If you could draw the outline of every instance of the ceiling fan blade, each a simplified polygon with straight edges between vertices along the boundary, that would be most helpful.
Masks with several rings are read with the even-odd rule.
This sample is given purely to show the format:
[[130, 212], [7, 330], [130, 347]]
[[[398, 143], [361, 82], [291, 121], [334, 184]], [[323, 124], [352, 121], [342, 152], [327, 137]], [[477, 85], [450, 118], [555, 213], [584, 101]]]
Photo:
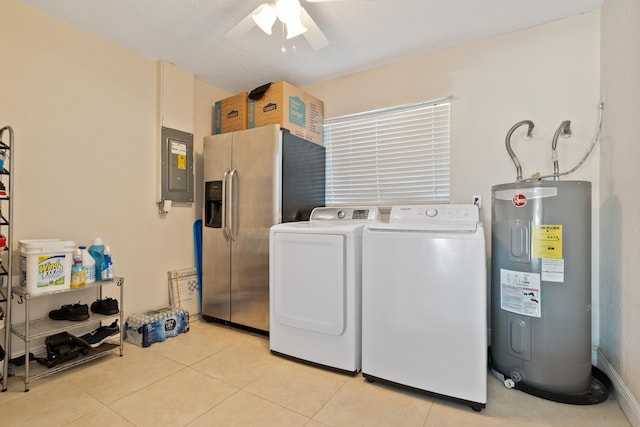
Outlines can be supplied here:
[[256, 26], [256, 24], [252, 17], [252, 15], [256, 13], [261, 8], [262, 4], [261, 4], [243, 19], [226, 34], [225, 33], [225, 37], [230, 38], [236, 38], [242, 36]]
[[305, 9], [301, 7], [302, 12], [301, 15], [301, 20], [303, 24], [308, 30], [302, 34], [315, 51], [328, 45], [329, 41]]

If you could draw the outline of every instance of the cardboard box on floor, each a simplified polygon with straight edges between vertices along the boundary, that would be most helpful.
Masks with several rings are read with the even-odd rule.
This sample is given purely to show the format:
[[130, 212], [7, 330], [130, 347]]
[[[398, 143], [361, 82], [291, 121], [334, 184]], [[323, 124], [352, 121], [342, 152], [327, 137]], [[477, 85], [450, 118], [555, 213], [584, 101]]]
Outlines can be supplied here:
[[243, 92], [215, 102], [213, 116], [213, 134], [218, 134], [243, 130], [247, 129], [248, 123], [248, 92]]
[[261, 99], [248, 101], [248, 127], [253, 128], [273, 124], [278, 124], [283, 128], [288, 129], [292, 134], [320, 145], [323, 143], [323, 129], [324, 105], [322, 101], [285, 81], [281, 81], [276, 83], [272, 83]]

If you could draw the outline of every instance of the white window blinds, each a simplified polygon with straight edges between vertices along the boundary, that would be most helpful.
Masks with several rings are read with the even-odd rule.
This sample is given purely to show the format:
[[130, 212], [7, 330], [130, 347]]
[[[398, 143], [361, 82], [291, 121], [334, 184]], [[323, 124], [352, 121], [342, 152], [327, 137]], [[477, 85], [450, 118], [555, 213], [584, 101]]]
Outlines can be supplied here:
[[350, 204], [355, 205], [373, 205], [406, 204], [436, 201], [449, 202], [449, 171], [450, 105], [447, 99], [407, 105], [324, 120], [324, 144], [327, 150], [327, 169], [326, 200], [328, 205]]

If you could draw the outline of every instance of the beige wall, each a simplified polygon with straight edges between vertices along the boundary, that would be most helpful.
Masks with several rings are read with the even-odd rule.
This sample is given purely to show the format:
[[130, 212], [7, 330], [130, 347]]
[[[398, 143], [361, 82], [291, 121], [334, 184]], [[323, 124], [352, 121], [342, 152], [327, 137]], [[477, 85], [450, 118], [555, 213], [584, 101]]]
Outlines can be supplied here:
[[[420, 57], [350, 76], [310, 86], [305, 89], [324, 100], [326, 118], [401, 104], [451, 96], [452, 202], [469, 203], [472, 195], [481, 193], [486, 203], [485, 218], [489, 218], [490, 185], [515, 181], [515, 169], [504, 147], [505, 134], [512, 125], [521, 119], [532, 119], [536, 124], [533, 140], [524, 142], [517, 134], [512, 139], [514, 149], [519, 157], [526, 175], [552, 172], [551, 139], [556, 128], [565, 119], [572, 120], [573, 137], [559, 142], [560, 167], [564, 170], [575, 164], [591, 141], [596, 125], [599, 97], [599, 14], [596, 12]], [[584, 168], [569, 178], [598, 180], [597, 153]]]
[[640, 192], [637, 187], [640, 180], [640, 137], [638, 131], [638, 122], [640, 114], [640, 3], [636, 0], [606, 0], [602, 9], [602, 94], [607, 106], [602, 145], [601, 168], [601, 238], [600, 258], [602, 283], [600, 297], [602, 317], [600, 324], [600, 347], [616, 380], [621, 380], [626, 386], [617, 390], [621, 404], [633, 424], [640, 427], [640, 406], [637, 400], [640, 395], [640, 311], [637, 306], [640, 299], [640, 223], [638, 216], [640, 209]]
[[[194, 266], [193, 223], [200, 215], [201, 204], [195, 202], [192, 207], [174, 207], [167, 216], [158, 215], [157, 203], [157, 114], [157, 63], [11, 0], [0, 1], [0, 124], [13, 126], [16, 134], [14, 155], [15, 193], [11, 195], [14, 205], [14, 235], [16, 239], [59, 238], [89, 245], [94, 236], [100, 236], [112, 249], [116, 274], [125, 277], [126, 314], [168, 304], [167, 270]], [[202, 136], [211, 133], [211, 106], [215, 100], [229, 94], [195, 80], [195, 131], [196, 177], [201, 168]], [[198, 184], [196, 198], [202, 198], [202, 189]]]

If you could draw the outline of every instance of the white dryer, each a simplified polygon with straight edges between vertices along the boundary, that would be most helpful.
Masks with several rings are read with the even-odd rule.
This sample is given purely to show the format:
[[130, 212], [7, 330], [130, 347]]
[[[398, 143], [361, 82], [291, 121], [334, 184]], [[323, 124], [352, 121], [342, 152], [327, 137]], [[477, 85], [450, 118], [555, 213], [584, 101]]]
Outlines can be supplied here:
[[317, 208], [312, 211], [309, 221], [285, 223], [273, 226], [270, 230], [270, 347], [272, 353], [350, 373], [358, 373], [361, 367], [361, 250], [363, 228], [369, 223], [379, 221], [380, 215], [377, 208], [370, 207], [344, 208]]
[[395, 206], [391, 211], [389, 222], [370, 224], [363, 233], [363, 266], [362, 373], [368, 381], [382, 380], [397, 385], [407, 386], [439, 397], [464, 403], [479, 411], [486, 406], [487, 384], [487, 294], [485, 243], [484, 232], [476, 205], [445, 205]]

